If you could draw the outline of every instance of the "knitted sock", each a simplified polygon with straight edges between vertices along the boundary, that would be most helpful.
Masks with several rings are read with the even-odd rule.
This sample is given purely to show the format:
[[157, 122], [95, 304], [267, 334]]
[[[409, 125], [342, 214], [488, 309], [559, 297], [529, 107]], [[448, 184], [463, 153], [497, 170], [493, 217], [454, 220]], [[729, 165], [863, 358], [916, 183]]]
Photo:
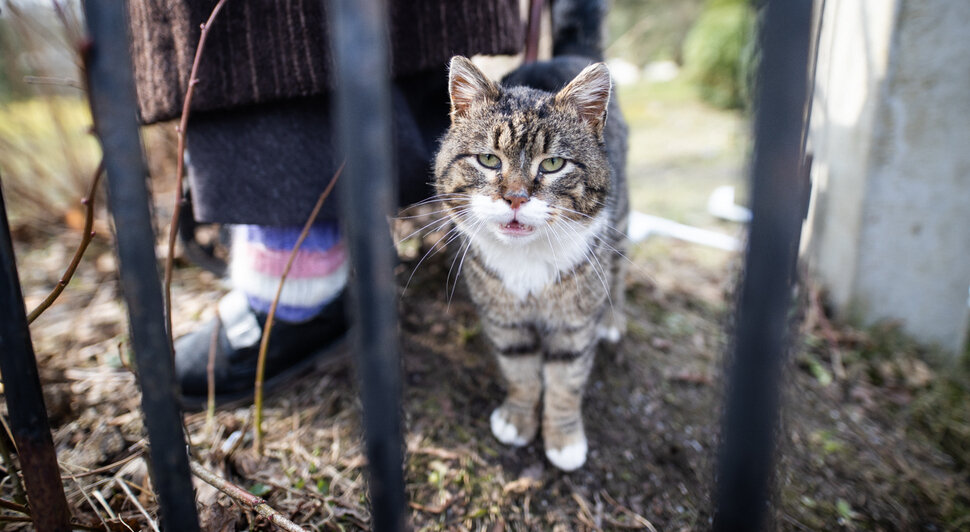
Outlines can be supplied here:
[[[304, 322], [316, 316], [324, 307], [341, 293], [347, 281], [349, 267], [345, 249], [336, 221], [326, 221], [312, 226], [297, 255], [285, 282], [276, 311], [276, 319], [291, 322]], [[294, 226], [279, 227], [252, 225], [236, 225], [233, 230], [230, 282], [234, 288], [245, 293], [250, 307], [257, 312], [268, 313], [290, 254], [303, 228]]]

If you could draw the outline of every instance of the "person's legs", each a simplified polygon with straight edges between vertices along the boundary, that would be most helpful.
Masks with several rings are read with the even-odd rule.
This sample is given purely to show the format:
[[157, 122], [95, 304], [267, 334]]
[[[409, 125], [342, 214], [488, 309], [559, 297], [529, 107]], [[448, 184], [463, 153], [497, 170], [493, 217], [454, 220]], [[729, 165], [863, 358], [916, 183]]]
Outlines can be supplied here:
[[[265, 319], [290, 252], [313, 204], [341, 162], [333, 149], [334, 137], [328, 122], [329, 103], [324, 96], [193, 115], [188, 134], [190, 156], [188, 160], [195, 215], [200, 222], [238, 224], [233, 231], [229, 277], [233, 290], [220, 301], [218, 317], [176, 342], [176, 370], [186, 406], [203, 406], [207, 388], [206, 369], [212, 338], [216, 338], [216, 393], [220, 402], [246, 397], [253, 389], [257, 353]], [[335, 193], [325, 203], [321, 218], [329, 221], [317, 223], [302, 246], [282, 292], [267, 356], [267, 378], [272, 381], [284, 380], [322, 353], [334, 352], [347, 327], [342, 305], [342, 293], [350, 267], [335, 219], [338, 213]], [[400, 201], [405, 204], [425, 198], [430, 194], [430, 163], [437, 141], [448, 124], [446, 72], [442, 69], [399, 79], [394, 89], [394, 130]]]
[[[280, 296], [275, 315], [278, 320], [297, 323], [310, 320], [339, 295], [346, 283], [348, 272], [347, 254], [336, 221], [326, 221], [311, 227], [295, 258]], [[232, 253], [229, 277], [232, 286], [245, 293], [250, 308], [257, 312], [268, 313], [278, 290], [280, 279], [302, 229], [296, 226], [276, 227], [252, 225], [238, 225], [233, 228]]]
[[[254, 388], [258, 352], [266, 319], [290, 255], [302, 229], [295, 226], [280, 227], [241, 225], [233, 227], [232, 250], [229, 279], [233, 289], [219, 301], [217, 317], [176, 342], [176, 369], [184, 405], [190, 409], [205, 405], [208, 389], [208, 367], [210, 351], [214, 357], [215, 394], [219, 403], [248, 399]], [[265, 377], [267, 389], [286, 380], [317, 360], [322, 353], [338, 354], [336, 347], [346, 332], [342, 295], [349, 269], [346, 253], [336, 221], [325, 221], [311, 227], [290, 269], [276, 308], [273, 331], [268, 345]]]

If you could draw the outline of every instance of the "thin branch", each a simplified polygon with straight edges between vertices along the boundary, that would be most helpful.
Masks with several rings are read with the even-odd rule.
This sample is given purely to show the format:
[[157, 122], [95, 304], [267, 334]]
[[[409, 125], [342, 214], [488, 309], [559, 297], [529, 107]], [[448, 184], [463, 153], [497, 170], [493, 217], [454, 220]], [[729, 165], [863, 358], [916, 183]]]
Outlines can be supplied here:
[[529, 11], [526, 34], [525, 49], [523, 61], [526, 64], [535, 62], [538, 57], [539, 42], [541, 30], [541, 19], [544, 3], [542, 0], [530, 0]]
[[69, 87], [84, 91], [84, 86], [79, 81], [69, 78], [64, 78], [45, 76], [23, 76], [23, 83], [34, 85], [44, 85]]
[[[79, 478], [96, 475], [107, 472], [113, 469], [124, 465], [144, 455], [144, 450], [137, 450], [131, 455], [110, 464], [94, 469], [89, 470], [79, 473], [71, 473], [61, 476], [61, 480], [75, 480]], [[61, 468], [66, 469], [62, 463]]]
[[207, 375], [207, 397], [206, 420], [206, 432], [211, 435], [213, 430], [215, 415], [215, 357], [218, 345], [219, 334], [221, 327], [221, 320], [216, 319], [216, 324], [211, 335], [206, 369]]
[[[32, 523], [33, 519], [32, 517], [0, 515], [0, 522], [15, 522]], [[104, 530], [100, 527], [82, 523], [75, 520], [71, 520], [70, 525], [72, 528], [84, 530], [88, 530], [98, 532]]]
[[89, 505], [102, 524], [105, 530], [111, 532], [111, 529], [98, 510], [97, 506], [94, 503], [91, 498], [87, 493], [82, 482], [72, 475], [72, 479], [76, 484], [80, 493]]
[[58, 282], [47, 297], [33, 310], [29, 314], [27, 318], [28, 324], [33, 323], [42, 313], [48, 309], [64, 290], [73, 276], [87, 248], [95, 235], [93, 225], [95, 212], [94, 203], [97, 187], [104, 172], [104, 163], [103, 158], [94, 173], [87, 196], [81, 199], [81, 203], [86, 209], [85, 222], [81, 241], [69, 265]]
[[27, 507], [21, 504], [3, 499], [0, 499], [0, 508], [2, 508], [10, 510], [15, 511], [29, 515], [29, 511]]
[[0, 434], [0, 455], [7, 467], [7, 472], [11, 479], [13, 486], [13, 497], [16, 502], [24, 504], [27, 502], [25, 491], [22, 483], [20, 479], [19, 468], [13, 461], [10, 448], [8, 446], [8, 442], [16, 448], [13, 438], [5, 417], [0, 414], [0, 425], [1, 423], [5, 434]]
[[606, 490], [601, 490], [601, 494], [606, 501], [617, 509], [628, 516], [637, 524], [639, 528], [645, 528], [653, 532], [657, 532], [657, 530], [651, 522], [644, 517], [623, 506], [610, 496]]
[[164, 284], [166, 323], [170, 337], [173, 330], [171, 292], [171, 286], [175, 244], [183, 196], [182, 186], [184, 173], [184, 165], [185, 143], [188, 120], [190, 113], [190, 106], [195, 86], [199, 82], [196, 77], [206, 39], [212, 24], [227, 0], [219, 0], [205, 23], [201, 25], [201, 33], [191, 69], [180, 121], [177, 131], [178, 136], [176, 181], [175, 200], [170, 228], [164, 272]]
[[261, 455], [263, 444], [262, 417], [263, 395], [263, 386], [266, 354], [277, 307], [280, 299], [284, 284], [298, 251], [309, 232], [326, 199], [330, 194], [344, 168], [344, 162], [336, 171], [325, 189], [320, 195], [302, 230], [290, 254], [280, 279], [278, 287], [270, 307], [264, 327], [258, 354], [254, 402], [255, 412], [254, 416], [255, 446], [257, 453]]
[[116, 476], [115, 478], [115, 482], [122, 490], [133, 504], [146, 519], [150, 527], [156, 532], [160, 532], [158, 526], [138, 500], [122, 479]]
[[194, 461], [190, 461], [190, 466], [194, 475], [217, 489], [237, 502], [267, 518], [271, 523], [285, 530], [292, 532], [307, 532], [305, 529], [296, 524], [268, 505], [265, 500], [250, 493], [236, 485], [223, 479]]
[[[96, 489], [93, 493], [95, 498], [98, 502], [104, 508], [110, 519], [108, 520], [114, 521], [119, 519], [117, 515], [110, 506], [101, 491]], [[122, 522], [126, 527], [128, 527], [126, 523]], [[131, 530], [129, 526], [129, 530]]]

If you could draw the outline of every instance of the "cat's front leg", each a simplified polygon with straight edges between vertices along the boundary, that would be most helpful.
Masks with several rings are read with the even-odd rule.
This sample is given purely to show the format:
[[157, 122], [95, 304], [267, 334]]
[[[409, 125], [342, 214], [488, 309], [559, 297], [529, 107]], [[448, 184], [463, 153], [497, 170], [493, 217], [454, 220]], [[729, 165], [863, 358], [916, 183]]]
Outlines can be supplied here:
[[496, 323], [486, 319], [484, 325], [485, 331], [495, 347], [496, 357], [508, 387], [507, 397], [502, 404], [491, 413], [490, 424], [494, 436], [505, 445], [523, 446], [527, 444], [535, 437], [538, 430], [538, 416], [537, 411], [542, 389], [542, 360], [536, 335], [532, 329], [524, 325]]
[[593, 363], [597, 338], [595, 319], [571, 331], [554, 331], [544, 336], [545, 348], [543, 370], [544, 389], [542, 427], [546, 456], [554, 466], [565, 471], [572, 471], [582, 466], [586, 460], [588, 446], [582, 418], [582, 398]]

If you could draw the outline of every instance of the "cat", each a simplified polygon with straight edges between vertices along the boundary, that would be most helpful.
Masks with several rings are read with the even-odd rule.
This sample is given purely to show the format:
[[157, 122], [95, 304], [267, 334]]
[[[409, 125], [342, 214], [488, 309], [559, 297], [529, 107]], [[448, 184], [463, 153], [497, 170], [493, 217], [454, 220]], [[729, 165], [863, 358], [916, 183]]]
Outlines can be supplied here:
[[469, 59], [456, 55], [450, 63], [451, 126], [443, 138], [435, 162], [435, 192], [463, 238], [460, 269], [507, 384], [507, 398], [490, 416], [492, 434], [503, 443], [520, 447], [530, 442], [541, 428], [546, 456], [555, 467], [570, 472], [585, 464], [588, 448], [581, 412], [582, 397], [599, 339], [617, 342], [625, 330], [623, 283], [628, 205], [625, 177], [626, 127], [612, 93], [612, 82], [607, 65], [576, 56], [558, 56], [549, 61], [525, 65], [507, 76], [500, 85], [489, 80]]

